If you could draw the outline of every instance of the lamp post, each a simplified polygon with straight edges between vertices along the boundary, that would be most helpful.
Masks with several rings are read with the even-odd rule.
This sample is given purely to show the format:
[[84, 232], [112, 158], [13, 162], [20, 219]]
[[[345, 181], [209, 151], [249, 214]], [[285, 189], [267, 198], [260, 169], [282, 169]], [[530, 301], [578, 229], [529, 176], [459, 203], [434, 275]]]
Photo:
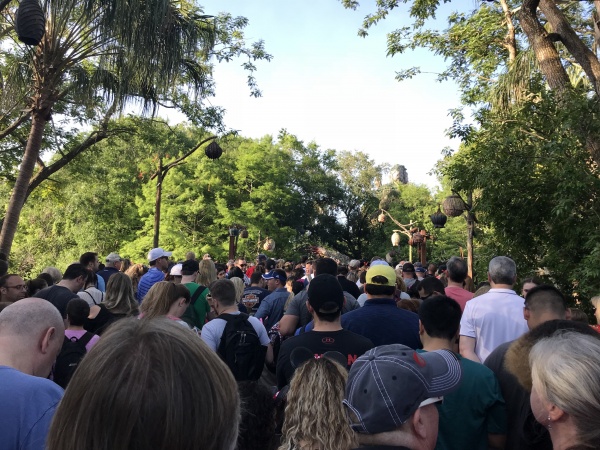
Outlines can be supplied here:
[[473, 208], [473, 196], [472, 191], [467, 191], [467, 201], [465, 202], [460, 195], [456, 193], [444, 199], [443, 206], [444, 211], [448, 216], [457, 217], [465, 213], [465, 218], [467, 225], [467, 256], [468, 274], [473, 280], [473, 244], [474, 226], [476, 219], [472, 210]]
[[[413, 234], [411, 231], [412, 227], [414, 224], [412, 221], [408, 224], [402, 224], [393, 217], [387, 210], [381, 209], [381, 212], [378, 216], [378, 221], [381, 223], [385, 222], [386, 216], [390, 218], [400, 229], [393, 230], [392, 241], [392, 245], [396, 246], [400, 244], [399, 243], [400, 233], [406, 235], [411, 241]], [[409, 245], [409, 260], [413, 261], [412, 260], [412, 247], [413, 246]], [[397, 242], [397, 244], [394, 243]]]

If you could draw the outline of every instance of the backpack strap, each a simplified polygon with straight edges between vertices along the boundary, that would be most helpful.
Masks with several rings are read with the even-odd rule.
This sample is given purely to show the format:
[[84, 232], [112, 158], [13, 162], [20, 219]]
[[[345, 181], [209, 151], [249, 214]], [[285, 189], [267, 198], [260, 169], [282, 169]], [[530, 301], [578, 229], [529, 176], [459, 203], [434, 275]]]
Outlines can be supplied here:
[[[86, 290], [83, 290], [85, 291], [81, 291], [87, 294], [92, 300], [95, 306], [96, 305], [98, 304], [95, 301], [94, 297]], [[102, 294], [102, 301], [103, 299], [103, 292]]]
[[231, 314], [225, 313], [218, 316], [216, 317], [218, 318], [227, 321], [225, 322], [238, 321], [243, 321], [248, 319], [249, 315], [245, 313], [240, 313], [238, 314]]
[[83, 346], [87, 346], [88, 344], [94, 336], [94, 334], [90, 332], [86, 331], [86, 332], [82, 337], [78, 339], [78, 343], [79, 342], [83, 344]]
[[204, 286], [199, 286], [191, 297], [190, 304], [193, 305], [194, 305], [197, 300], [201, 295], [207, 288]]

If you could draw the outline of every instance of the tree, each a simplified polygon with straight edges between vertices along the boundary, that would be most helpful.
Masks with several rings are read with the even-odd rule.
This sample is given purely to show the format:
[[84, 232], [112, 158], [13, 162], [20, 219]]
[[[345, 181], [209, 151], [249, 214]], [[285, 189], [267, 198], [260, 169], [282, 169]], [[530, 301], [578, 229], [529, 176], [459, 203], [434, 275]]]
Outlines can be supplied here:
[[[213, 92], [209, 57], [213, 56], [219, 61], [242, 55], [250, 57], [246, 67], [252, 75], [254, 68], [250, 60], [258, 58], [269, 59], [260, 41], [249, 48], [245, 46], [241, 29], [248, 22], [244, 19], [223, 15], [213, 20], [190, 3], [159, 0], [152, 2], [104, 2], [100, 0], [89, 0], [81, 4], [72, 0], [58, 0], [43, 4], [48, 18], [44, 39], [36, 49], [26, 49], [16, 43], [15, 33], [9, 29], [3, 34], [4, 40], [12, 39], [12, 45], [5, 44], [4, 71], [21, 75], [10, 78], [10, 82], [23, 81], [19, 89], [10, 87], [14, 94], [9, 111], [23, 110], [0, 134], [0, 138], [12, 135], [31, 117], [31, 126], [0, 235], [0, 250], [9, 253], [22, 207], [28, 195], [39, 183], [71, 161], [83, 151], [108, 136], [107, 123], [111, 116], [135, 99], [142, 103], [144, 112], [155, 113], [157, 105], [179, 108], [196, 121], [209, 121], [212, 126], [222, 127], [222, 112], [217, 108], [205, 108], [202, 99]], [[42, 148], [45, 128], [53, 113], [66, 114], [77, 110], [80, 115], [101, 112], [103, 119], [80, 147], [73, 148], [50, 167], [45, 167], [39, 157]], [[3, 12], [7, 23], [11, 23], [15, 11], [8, 9]], [[259, 94], [252, 76], [249, 80], [254, 95]], [[43, 169], [32, 179], [35, 167], [39, 163]]]

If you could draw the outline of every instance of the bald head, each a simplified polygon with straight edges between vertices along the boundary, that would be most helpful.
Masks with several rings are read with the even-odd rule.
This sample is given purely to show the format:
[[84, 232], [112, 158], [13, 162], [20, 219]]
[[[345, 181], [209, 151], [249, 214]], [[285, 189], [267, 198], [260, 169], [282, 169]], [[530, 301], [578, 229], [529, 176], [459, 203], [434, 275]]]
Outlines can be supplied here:
[[16, 302], [5, 308], [0, 312], [0, 337], [12, 335], [22, 337], [32, 336], [37, 338], [39, 334], [52, 327], [64, 334], [64, 322], [57, 308], [48, 301], [44, 299], [36, 298], [26, 298]]

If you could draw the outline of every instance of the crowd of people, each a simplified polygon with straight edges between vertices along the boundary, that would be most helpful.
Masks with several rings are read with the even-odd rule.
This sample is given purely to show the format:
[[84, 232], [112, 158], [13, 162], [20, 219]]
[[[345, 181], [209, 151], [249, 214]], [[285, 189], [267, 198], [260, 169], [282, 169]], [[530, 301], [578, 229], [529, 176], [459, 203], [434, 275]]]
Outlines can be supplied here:
[[[487, 280], [475, 286], [463, 258], [453, 257], [439, 265], [405, 261], [390, 264], [381, 258], [341, 262], [325, 257], [292, 261], [269, 259], [262, 253], [252, 262], [241, 257], [223, 264], [188, 252], [182, 261], [174, 261], [172, 253], [158, 247], [149, 251], [146, 264], [135, 264], [116, 253], [108, 254], [101, 265], [97, 253], [87, 252], [63, 271], [49, 266], [39, 276], [26, 281], [19, 274], [9, 273], [5, 258], [0, 258], [0, 448], [9, 450], [142, 449], [337, 450], [367, 449], [464, 450], [600, 450], [600, 331], [550, 283], [534, 278], [521, 279], [517, 294], [517, 267], [512, 259], [500, 255], [489, 262]], [[589, 301], [600, 309], [600, 296]]]

